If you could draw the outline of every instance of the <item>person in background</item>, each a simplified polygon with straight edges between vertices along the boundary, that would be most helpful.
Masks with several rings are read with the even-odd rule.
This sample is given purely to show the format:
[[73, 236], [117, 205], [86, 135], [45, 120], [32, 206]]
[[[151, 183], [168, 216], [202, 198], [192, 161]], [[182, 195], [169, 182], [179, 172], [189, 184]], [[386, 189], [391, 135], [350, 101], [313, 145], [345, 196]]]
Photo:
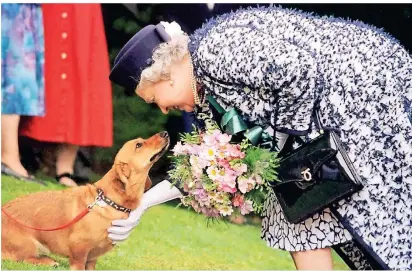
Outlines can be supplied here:
[[1, 92], [2, 96], [1, 101], [2, 108], [1, 123], [1, 143], [2, 147], [1, 158], [1, 170], [2, 174], [10, 175], [21, 180], [39, 182], [31, 175], [27, 171], [22, 164], [20, 159], [18, 138], [19, 134], [19, 126], [21, 118], [25, 116], [36, 117], [41, 117], [45, 115], [44, 94], [44, 37], [42, 11], [40, 5], [36, 4], [1, 4], [1, 69], [2, 73], [1, 82]]
[[22, 129], [21, 134], [28, 137], [41, 141], [57, 143], [56, 154], [56, 178], [59, 183], [68, 186], [76, 186], [76, 178], [73, 174], [73, 168], [79, 146], [89, 146], [110, 147], [113, 142], [113, 125], [111, 84], [107, 78], [110, 70], [108, 53], [100, 4], [43, 4], [45, 43], [45, 84], [46, 108], [47, 114], [43, 117], [36, 117], [27, 122]]

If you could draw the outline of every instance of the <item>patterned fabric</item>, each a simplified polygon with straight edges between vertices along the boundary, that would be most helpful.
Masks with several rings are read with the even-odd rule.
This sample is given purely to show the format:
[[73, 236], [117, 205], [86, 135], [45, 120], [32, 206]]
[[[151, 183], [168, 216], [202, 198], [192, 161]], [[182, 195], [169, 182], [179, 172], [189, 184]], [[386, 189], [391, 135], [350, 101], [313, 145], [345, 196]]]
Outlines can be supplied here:
[[[344, 252], [358, 268], [369, 266], [365, 259], [375, 259], [383, 268], [400, 269], [412, 269], [412, 131], [410, 104], [412, 100], [412, 58], [400, 44], [387, 34], [366, 24], [325, 17], [320, 18], [301, 12], [278, 8], [257, 8], [224, 15], [208, 22], [190, 37], [189, 49], [192, 57], [196, 75], [206, 94], [210, 94], [226, 108], [235, 106], [246, 120], [266, 127], [269, 132], [277, 131], [310, 139], [319, 135], [313, 123], [312, 112], [318, 109], [324, 128], [336, 130], [359, 174], [368, 184], [364, 189], [347, 200], [341, 201], [338, 208], [324, 211], [297, 225], [285, 221], [274, 196], [269, 199], [262, 227], [262, 237], [270, 246], [291, 251], [328, 247], [332, 245], [345, 244]], [[361, 257], [354, 247], [362, 245], [362, 250], [368, 257]], [[205, 107], [197, 109], [197, 114], [210, 111]]]
[[298, 251], [309, 250], [328, 247], [351, 240], [351, 236], [349, 232], [343, 228], [341, 224], [333, 217], [333, 215], [329, 209], [324, 210], [321, 214], [317, 214], [301, 223], [295, 224], [288, 223], [273, 193], [270, 196], [270, 200], [268, 200], [264, 206], [266, 210], [262, 224], [262, 238], [266, 240], [267, 244], [272, 247], [279, 248], [289, 251]]
[[44, 59], [44, 43], [42, 14], [40, 5], [36, 4], [1, 4], [1, 41], [2, 48], [1, 59], [2, 77], [1, 81], [2, 95], [2, 114], [14, 114], [32, 116], [42, 116], [45, 114], [44, 97], [44, 75], [43, 71]]

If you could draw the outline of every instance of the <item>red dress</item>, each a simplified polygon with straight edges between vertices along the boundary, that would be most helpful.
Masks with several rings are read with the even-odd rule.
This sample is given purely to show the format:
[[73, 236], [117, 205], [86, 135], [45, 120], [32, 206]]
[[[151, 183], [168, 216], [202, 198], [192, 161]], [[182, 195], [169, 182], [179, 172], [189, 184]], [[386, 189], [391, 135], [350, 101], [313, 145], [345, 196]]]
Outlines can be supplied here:
[[109, 80], [109, 74], [110, 70], [108, 53], [100, 4], [43, 4], [45, 47], [45, 101], [46, 113], [45, 117], [34, 117], [27, 121], [21, 129], [20, 134], [42, 141], [66, 143], [82, 146], [111, 146], [113, 142], [113, 124], [111, 84]]

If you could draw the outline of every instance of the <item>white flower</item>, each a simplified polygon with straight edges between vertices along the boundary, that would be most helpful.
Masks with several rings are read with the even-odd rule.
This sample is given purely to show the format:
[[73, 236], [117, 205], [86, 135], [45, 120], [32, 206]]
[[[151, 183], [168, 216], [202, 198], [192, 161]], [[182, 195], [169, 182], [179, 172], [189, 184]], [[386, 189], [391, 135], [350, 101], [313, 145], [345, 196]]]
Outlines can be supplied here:
[[171, 23], [162, 21], [161, 23], [164, 27], [165, 28], [165, 32], [172, 38], [174, 36], [184, 34], [184, 33], [181, 28], [179, 24], [174, 21], [172, 22]]
[[210, 179], [215, 180], [217, 179], [220, 173], [218, 168], [214, 166], [211, 166], [206, 170]]
[[223, 206], [219, 208], [219, 211], [221, 215], [226, 216], [231, 215], [233, 212], [233, 208], [230, 206]]

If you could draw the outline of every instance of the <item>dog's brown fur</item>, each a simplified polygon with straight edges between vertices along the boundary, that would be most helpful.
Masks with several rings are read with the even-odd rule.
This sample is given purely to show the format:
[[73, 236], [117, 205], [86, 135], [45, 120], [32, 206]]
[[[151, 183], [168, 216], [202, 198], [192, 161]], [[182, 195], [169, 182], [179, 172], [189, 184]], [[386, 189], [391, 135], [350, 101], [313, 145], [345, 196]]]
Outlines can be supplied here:
[[[51, 228], [66, 224], [84, 210], [88, 204], [93, 203], [97, 195], [96, 188], [101, 188], [107, 197], [120, 205], [132, 209], [137, 208], [145, 189], [149, 188], [151, 184], [148, 174], [151, 167], [164, 152], [160, 152], [168, 147], [169, 139], [157, 134], [146, 140], [138, 139], [132, 140], [125, 143], [116, 156], [112, 169], [100, 180], [93, 185], [82, 186], [60, 191], [52, 191], [36, 193], [16, 199], [3, 206], [5, 211], [19, 221], [32, 227], [43, 228]], [[2, 242], [1, 246], [2, 258], [18, 261], [24, 261], [36, 264], [59, 265], [53, 260], [45, 256], [40, 256], [50, 252], [69, 257], [70, 269], [95, 269], [97, 258], [107, 252], [114, 246], [108, 236], [107, 230], [113, 220], [128, 218], [126, 213], [118, 211], [107, 205], [103, 207], [96, 205], [85, 217], [70, 227], [65, 229], [51, 232], [33, 230], [20, 226], [6, 216], [2, 214]], [[143, 143], [141, 147], [136, 148], [137, 143]], [[155, 154], [155, 160], [150, 161]]]

